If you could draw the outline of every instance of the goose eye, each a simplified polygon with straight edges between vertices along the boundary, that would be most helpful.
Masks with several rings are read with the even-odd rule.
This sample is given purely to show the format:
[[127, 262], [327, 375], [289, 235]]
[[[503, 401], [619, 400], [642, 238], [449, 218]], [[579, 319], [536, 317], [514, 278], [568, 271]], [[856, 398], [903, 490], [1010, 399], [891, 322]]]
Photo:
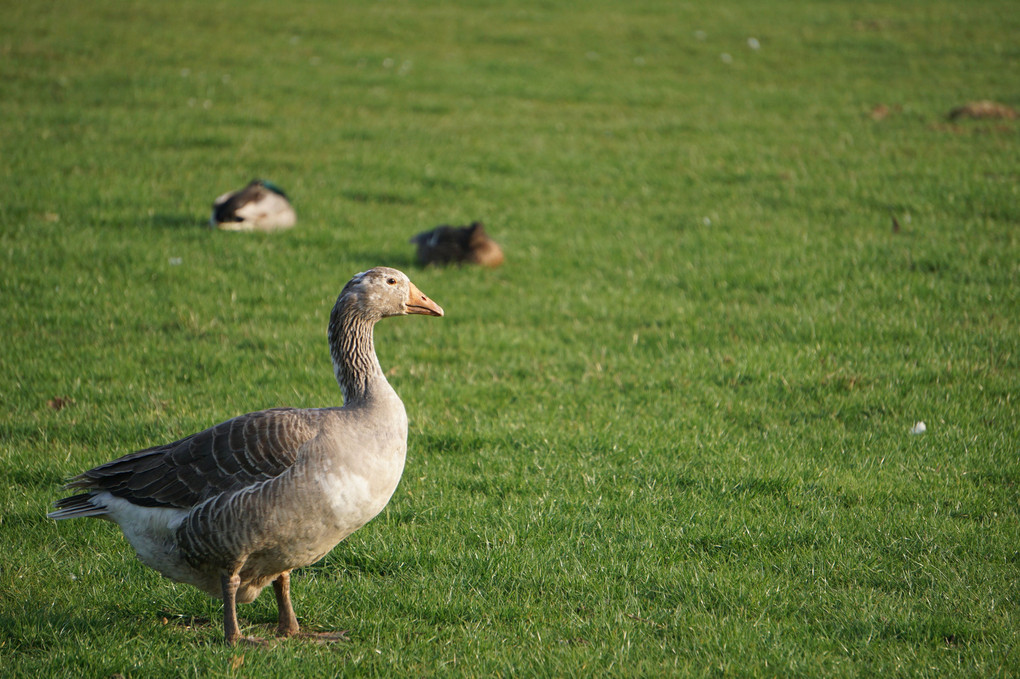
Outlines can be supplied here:
[[397, 281], [396, 280], [395, 278], [391, 277], [387, 279], [387, 283], [390, 285], [395, 285]]

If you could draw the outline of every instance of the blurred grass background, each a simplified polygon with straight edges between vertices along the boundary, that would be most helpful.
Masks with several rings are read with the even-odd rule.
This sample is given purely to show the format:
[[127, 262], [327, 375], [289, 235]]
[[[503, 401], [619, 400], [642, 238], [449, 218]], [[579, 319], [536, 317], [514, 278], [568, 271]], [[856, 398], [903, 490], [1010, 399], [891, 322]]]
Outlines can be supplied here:
[[[0, 471], [0, 662], [9, 676], [580, 675], [866, 676], [872, 674], [1010, 676], [1017, 669], [1018, 457], [1018, 122], [947, 120], [951, 107], [987, 98], [1017, 107], [1020, 19], [1010, 3], [646, 2], [409, 3], [3, 2], [0, 29], [0, 313]], [[406, 476], [386, 513], [294, 580], [298, 618], [311, 629], [349, 629], [352, 642], [330, 647], [288, 642], [267, 651], [220, 646], [220, 604], [141, 567], [113, 526], [86, 521], [56, 525], [42, 518], [66, 477], [113, 457], [198, 430], [235, 414], [276, 405], [321, 406], [340, 402], [325, 346], [326, 315], [351, 274], [381, 263], [401, 268], [449, 313], [442, 321], [399, 319], [378, 326], [378, 354], [412, 419]], [[258, 176], [278, 182], [294, 200], [300, 224], [286, 234], [238, 235], [204, 228], [213, 198]], [[406, 240], [423, 229], [481, 219], [508, 255], [502, 269], [420, 269]], [[239, 612], [256, 634], [276, 617], [270, 596]]]

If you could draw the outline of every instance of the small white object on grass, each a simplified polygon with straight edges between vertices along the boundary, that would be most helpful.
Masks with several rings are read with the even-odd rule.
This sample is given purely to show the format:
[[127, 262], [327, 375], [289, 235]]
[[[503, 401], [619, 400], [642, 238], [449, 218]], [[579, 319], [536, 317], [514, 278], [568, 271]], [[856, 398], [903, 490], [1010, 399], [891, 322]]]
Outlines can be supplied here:
[[757, 50], [760, 48], [760, 43], [755, 37], [750, 37], [747, 41], [748, 46], [752, 49]]
[[910, 433], [914, 435], [919, 435], [924, 433], [927, 429], [925, 423], [922, 421], [917, 421], [911, 429]]

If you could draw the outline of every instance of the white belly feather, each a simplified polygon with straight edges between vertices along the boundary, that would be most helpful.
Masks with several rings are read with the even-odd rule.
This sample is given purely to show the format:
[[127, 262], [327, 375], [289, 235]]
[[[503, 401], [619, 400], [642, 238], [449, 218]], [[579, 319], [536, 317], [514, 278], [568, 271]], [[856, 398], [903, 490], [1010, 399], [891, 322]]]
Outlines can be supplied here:
[[193, 585], [215, 596], [219, 596], [219, 583], [215, 579], [197, 571], [183, 560], [176, 546], [176, 532], [189, 512], [183, 509], [139, 506], [104, 491], [96, 494], [92, 502], [106, 507], [107, 517], [117, 523], [124, 535], [143, 563], [171, 579]]

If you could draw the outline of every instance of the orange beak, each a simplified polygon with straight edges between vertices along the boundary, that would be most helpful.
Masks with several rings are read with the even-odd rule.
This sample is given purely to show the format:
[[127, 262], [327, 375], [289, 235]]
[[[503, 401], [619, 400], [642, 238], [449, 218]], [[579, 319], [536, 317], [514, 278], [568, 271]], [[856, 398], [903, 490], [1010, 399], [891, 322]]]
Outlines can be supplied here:
[[413, 283], [409, 283], [409, 292], [406, 304], [408, 314], [417, 314], [440, 317], [444, 316], [444, 312], [441, 307], [421, 292]]

